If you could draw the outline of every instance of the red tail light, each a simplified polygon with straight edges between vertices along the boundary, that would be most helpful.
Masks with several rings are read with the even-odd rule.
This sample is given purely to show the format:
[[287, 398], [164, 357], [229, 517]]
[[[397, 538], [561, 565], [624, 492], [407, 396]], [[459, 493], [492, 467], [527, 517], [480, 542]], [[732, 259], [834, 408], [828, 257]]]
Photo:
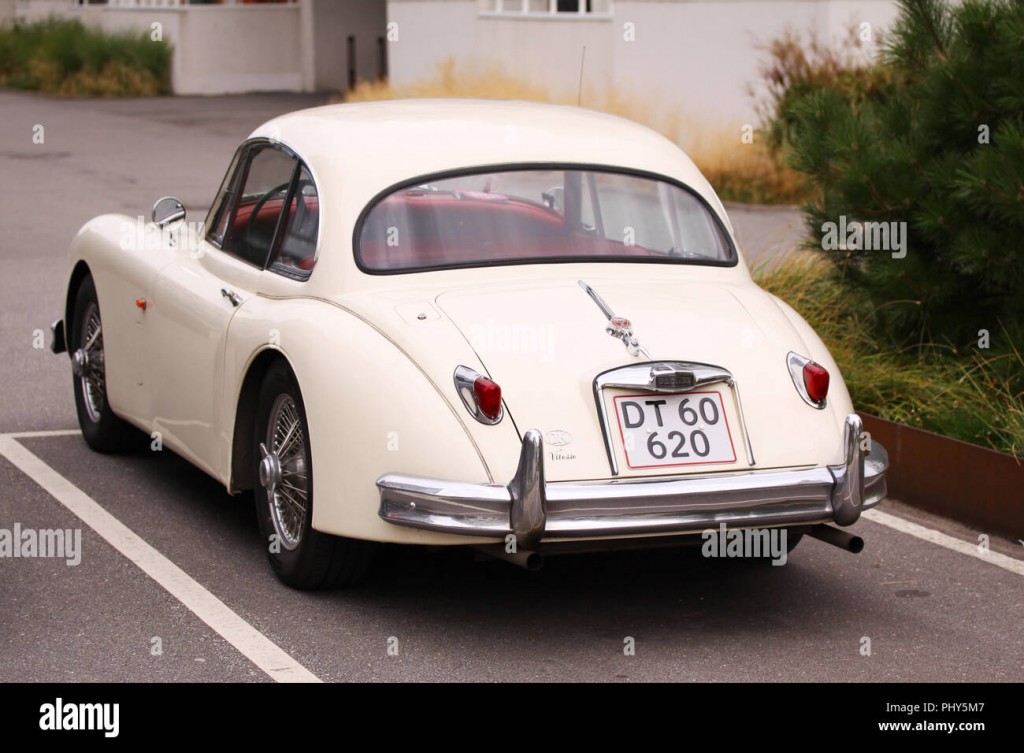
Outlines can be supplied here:
[[810, 399], [816, 403], [824, 403], [828, 393], [830, 377], [827, 370], [815, 362], [809, 362], [803, 365], [803, 379], [805, 388]]
[[478, 421], [487, 425], [493, 425], [498, 423], [503, 419], [502, 392], [500, 386], [490, 378], [466, 366], [458, 366], [454, 373], [454, 381], [457, 392], [468, 412]]
[[826, 401], [830, 380], [830, 376], [827, 370], [819, 364], [792, 351], [787, 354], [787, 365], [795, 388], [805, 403], [819, 410], [823, 410], [826, 406]]
[[482, 414], [492, 420], [497, 420], [501, 414], [502, 400], [500, 386], [492, 380], [484, 376], [479, 376], [474, 381], [473, 388], [477, 404]]

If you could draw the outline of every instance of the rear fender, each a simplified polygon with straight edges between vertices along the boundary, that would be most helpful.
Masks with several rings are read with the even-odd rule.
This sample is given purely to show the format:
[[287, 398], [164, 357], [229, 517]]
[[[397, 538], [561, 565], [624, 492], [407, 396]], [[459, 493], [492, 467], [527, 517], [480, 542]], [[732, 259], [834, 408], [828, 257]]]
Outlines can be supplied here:
[[[226, 353], [226, 375], [238, 375], [225, 394], [242, 395], [244, 377], [250, 367], [272, 350], [288, 361], [300, 387], [309, 426], [314, 484], [313, 528], [331, 534], [378, 541], [424, 543], [424, 533], [388, 525], [378, 518], [379, 494], [375, 481], [385, 474], [395, 472], [505, 485], [509, 478], [496, 478], [484, 459], [494, 452], [516, 459], [521, 442], [510, 419], [489, 427], [480, 426], [485, 440], [476, 439], [468, 424], [474, 420], [463, 410], [461, 414], [442, 393], [444, 385], [435, 385], [403, 352], [372, 326], [336, 305], [313, 299], [276, 300], [258, 297], [245, 302], [231, 322]], [[224, 400], [225, 410], [220, 419], [226, 448], [232, 446], [238, 400]], [[224, 469], [225, 481], [231, 486], [230, 459]], [[469, 543], [462, 537], [453, 537], [453, 543]]]

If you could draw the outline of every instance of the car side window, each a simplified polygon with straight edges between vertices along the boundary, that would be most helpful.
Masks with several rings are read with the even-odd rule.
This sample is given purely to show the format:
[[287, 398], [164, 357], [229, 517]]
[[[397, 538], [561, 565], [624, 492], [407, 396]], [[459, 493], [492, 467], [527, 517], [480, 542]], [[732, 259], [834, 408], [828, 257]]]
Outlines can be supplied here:
[[310, 274], [315, 263], [319, 225], [319, 205], [317, 189], [308, 170], [305, 165], [300, 165], [297, 182], [290, 198], [282, 237], [271, 261], [270, 269], [290, 277], [305, 278]]
[[241, 180], [236, 207], [224, 231], [221, 248], [238, 256], [261, 268], [266, 267], [282, 214], [282, 210], [289, 197], [298, 162], [294, 157], [277, 148], [268, 145], [251, 151]]
[[206, 219], [206, 239], [218, 247], [222, 246], [224, 238], [232, 212], [238, 184], [241, 177], [239, 167], [247, 150], [244, 146], [238, 149], [234, 155]]

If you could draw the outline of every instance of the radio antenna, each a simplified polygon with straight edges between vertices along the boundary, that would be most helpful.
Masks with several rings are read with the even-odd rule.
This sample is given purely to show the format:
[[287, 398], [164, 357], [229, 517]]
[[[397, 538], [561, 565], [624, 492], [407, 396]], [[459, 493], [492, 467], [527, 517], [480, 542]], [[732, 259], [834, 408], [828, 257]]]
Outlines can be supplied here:
[[582, 49], [580, 71], [579, 83], [578, 92], [578, 107], [581, 106], [582, 96], [582, 92], [586, 46], [584, 45]]

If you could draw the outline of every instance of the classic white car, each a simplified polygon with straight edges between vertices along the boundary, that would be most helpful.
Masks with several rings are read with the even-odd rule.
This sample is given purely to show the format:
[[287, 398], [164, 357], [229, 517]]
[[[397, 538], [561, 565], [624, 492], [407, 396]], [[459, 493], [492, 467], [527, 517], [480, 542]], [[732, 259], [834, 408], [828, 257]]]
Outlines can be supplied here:
[[105, 214], [84, 225], [71, 246], [65, 317], [54, 324], [54, 351], [70, 353], [83, 438], [97, 451], [117, 451], [140, 429], [237, 492], [252, 489], [271, 564], [283, 582], [302, 589], [353, 583], [366, 572], [374, 542], [472, 546], [532, 568], [544, 554], [610, 547], [682, 544], [708, 528], [783, 528], [793, 542], [804, 532], [856, 551], [862, 541], [825, 523], [848, 526], [885, 495], [886, 451], [864, 435], [836, 365], [817, 335], [789, 306], [754, 285], [722, 205], [693, 163], [669, 140], [626, 120], [574, 108], [510, 102], [420, 100], [314, 108], [277, 118], [255, 131], [237, 150], [204, 223], [189, 224], [180, 201], [162, 199], [145, 227], [141, 218]]

